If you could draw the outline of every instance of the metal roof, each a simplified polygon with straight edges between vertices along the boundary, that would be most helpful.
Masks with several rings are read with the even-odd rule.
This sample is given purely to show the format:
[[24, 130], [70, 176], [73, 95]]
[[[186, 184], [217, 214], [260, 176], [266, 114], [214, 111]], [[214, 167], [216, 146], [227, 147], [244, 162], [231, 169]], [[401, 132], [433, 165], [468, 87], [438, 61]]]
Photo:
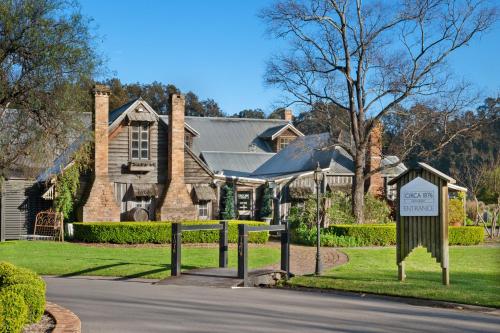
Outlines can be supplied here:
[[352, 173], [352, 160], [345, 151], [331, 142], [329, 133], [323, 133], [321, 134], [311, 135], [298, 138], [291, 143], [272, 158], [256, 170], [252, 175], [257, 177], [283, 175], [298, 173], [306, 171], [314, 170], [319, 162], [321, 168], [327, 168], [331, 167], [339, 173]]
[[210, 151], [206, 152], [203, 152], [201, 156], [206, 163], [213, 172], [218, 173], [222, 172], [226, 176], [247, 177], [265, 162], [275, 155], [274, 153], [244, 152], [231, 152]]
[[399, 164], [393, 167], [390, 167], [382, 170], [381, 173], [384, 176], [397, 176], [406, 171], [407, 170], [406, 166], [402, 163], [400, 161], [398, 157], [393, 155], [388, 155], [390, 156], [385, 156], [381, 161], [381, 165], [382, 167], [399, 162]]
[[185, 118], [185, 122], [197, 131], [200, 135], [193, 140], [193, 151], [197, 154], [208, 151], [233, 152], [273, 152], [272, 148], [266, 140], [259, 136], [271, 128], [282, 127], [289, 123], [286, 120], [233, 118], [205, 117], [188, 117]]

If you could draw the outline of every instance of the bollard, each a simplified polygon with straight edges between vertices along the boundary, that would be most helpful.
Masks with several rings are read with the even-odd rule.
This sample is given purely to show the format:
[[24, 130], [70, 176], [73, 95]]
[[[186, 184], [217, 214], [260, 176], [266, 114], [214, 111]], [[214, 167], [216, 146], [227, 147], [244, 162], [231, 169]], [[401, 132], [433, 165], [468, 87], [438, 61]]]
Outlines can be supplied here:
[[172, 223], [171, 246], [171, 276], [181, 276], [181, 253], [182, 231], [182, 227], [181, 223]]
[[228, 264], [228, 221], [221, 221], [222, 228], [219, 232], [219, 267], [222, 268], [227, 268]]
[[245, 224], [239, 224], [238, 227], [238, 278], [243, 279], [243, 286], [248, 286], [248, 226]]

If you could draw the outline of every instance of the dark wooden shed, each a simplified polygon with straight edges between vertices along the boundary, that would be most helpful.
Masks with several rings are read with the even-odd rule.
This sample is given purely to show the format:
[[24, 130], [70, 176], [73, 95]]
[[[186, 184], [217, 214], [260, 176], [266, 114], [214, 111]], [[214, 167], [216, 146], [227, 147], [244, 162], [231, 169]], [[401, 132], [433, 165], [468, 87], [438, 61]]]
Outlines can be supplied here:
[[51, 202], [41, 199], [41, 186], [34, 181], [29, 179], [21, 179], [12, 178], [8, 179], [4, 179], [0, 184], [0, 241], [18, 239], [25, 235], [32, 233], [36, 214], [40, 211], [50, 206]]

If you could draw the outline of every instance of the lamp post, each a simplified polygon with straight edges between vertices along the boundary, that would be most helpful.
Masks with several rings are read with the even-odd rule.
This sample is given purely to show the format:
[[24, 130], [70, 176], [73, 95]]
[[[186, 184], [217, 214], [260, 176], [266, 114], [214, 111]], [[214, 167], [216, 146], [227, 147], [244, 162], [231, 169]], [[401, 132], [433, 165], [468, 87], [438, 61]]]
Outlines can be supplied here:
[[320, 253], [320, 193], [320, 184], [323, 179], [323, 172], [318, 161], [317, 167], [314, 172], [314, 180], [316, 184], [316, 204], [317, 208], [316, 213], [316, 218], [317, 228], [316, 261], [315, 274], [317, 275], [321, 274], [322, 268]]

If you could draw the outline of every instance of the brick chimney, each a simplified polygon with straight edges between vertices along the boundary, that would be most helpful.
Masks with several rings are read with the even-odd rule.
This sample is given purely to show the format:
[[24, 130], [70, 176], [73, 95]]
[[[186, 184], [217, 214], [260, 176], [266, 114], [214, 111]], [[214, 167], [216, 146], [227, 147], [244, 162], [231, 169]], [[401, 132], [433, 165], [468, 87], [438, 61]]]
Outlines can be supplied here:
[[82, 217], [82, 221], [86, 222], [93, 221], [120, 221], [120, 208], [115, 199], [113, 187], [108, 178], [108, 129], [110, 88], [104, 85], [95, 85], [93, 91], [95, 99], [94, 126], [95, 143], [94, 168], [94, 180], [87, 200], [83, 208]]
[[[374, 170], [380, 167], [382, 158], [382, 133], [383, 129], [381, 124], [379, 121], [374, 127], [370, 134], [369, 141], [367, 161], [369, 171]], [[384, 182], [381, 174], [382, 173], [378, 172], [371, 176], [368, 182], [368, 191], [376, 196], [382, 196], [384, 191]]]
[[284, 112], [284, 120], [291, 122], [292, 120], [293, 115], [292, 114], [292, 110], [290, 109], [285, 109]]
[[186, 186], [184, 178], [185, 144], [184, 131], [185, 123], [184, 119], [185, 109], [185, 99], [183, 95], [179, 94], [171, 94], [171, 104], [168, 127], [168, 170], [166, 192], [164, 196], [162, 204], [157, 213], [158, 220], [184, 220], [196, 218], [196, 210]]

